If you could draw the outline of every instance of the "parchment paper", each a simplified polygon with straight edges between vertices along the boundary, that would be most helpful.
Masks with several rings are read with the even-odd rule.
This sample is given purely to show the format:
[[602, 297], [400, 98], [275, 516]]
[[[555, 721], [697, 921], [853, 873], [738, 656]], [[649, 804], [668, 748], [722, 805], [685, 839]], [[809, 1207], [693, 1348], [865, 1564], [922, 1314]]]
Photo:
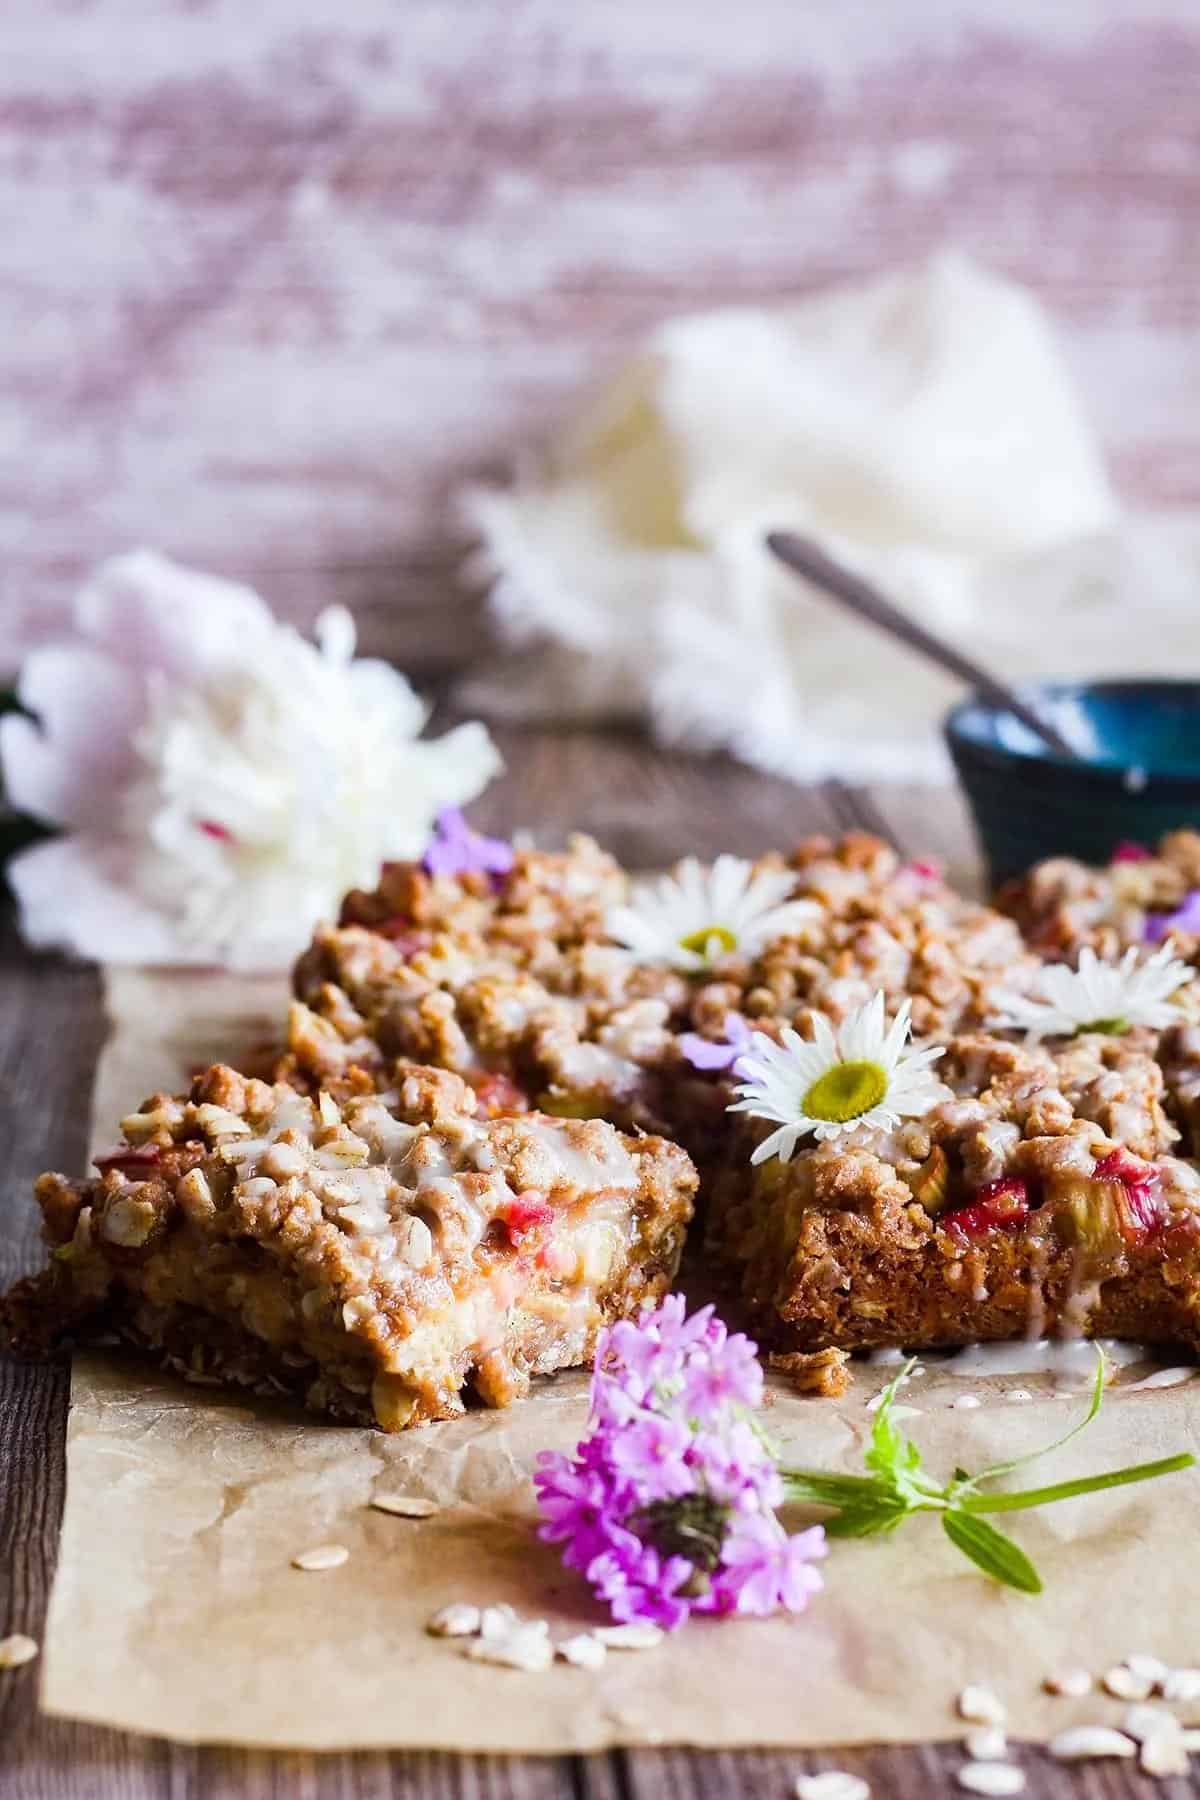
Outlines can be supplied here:
[[[953, 1695], [967, 1679], [989, 1680], [1008, 1702], [1013, 1736], [1041, 1736], [1079, 1718], [1120, 1717], [1115, 1700], [1053, 1701], [1038, 1691], [1042, 1674], [1068, 1662], [1100, 1670], [1127, 1653], [1148, 1650], [1178, 1664], [1198, 1661], [1194, 1616], [1200, 1597], [1200, 1472], [1074, 1502], [1009, 1521], [1047, 1580], [1044, 1596], [1029, 1600], [986, 1582], [946, 1543], [934, 1518], [912, 1520], [895, 1539], [833, 1545], [825, 1590], [799, 1620], [694, 1623], [655, 1651], [611, 1655], [598, 1673], [560, 1665], [539, 1676], [466, 1662], [458, 1645], [425, 1635], [426, 1618], [449, 1600], [506, 1601], [564, 1633], [599, 1619], [580, 1585], [533, 1536], [529, 1469], [539, 1448], [572, 1445], [585, 1421], [585, 1378], [572, 1375], [541, 1385], [527, 1404], [397, 1436], [333, 1427], [167, 1379], [100, 1354], [78, 1358], [73, 1375], [66, 1516], [45, 1648], [44, 1702], [49, 1711], [186, 1740], [322, 1749], [383, 1746], [550, 1753], [669, 1742], [711, 1747], [921, 1740], [954, 1735]], [[270, 1033], [283, 1005], [281, 986], [226, 978], [121, 974], [108, 983], [113, 1032], [101, 1062], [96, 1095], [97, 1141], [109, 1141], [119, 1116], [157, 1086], [176, 1087], [210, 1054], [236, 1055]], [[971, 1380], [979, 1409], [950, 1408], [967, 1384], [931, 1364], [903, 1396], [920, 1414], [906, 1422], [937, 1470], [1001, 1459], [1050, 1440], [1081, 1408], [1080, 1396], [1054, 1395], [1046, 1377]], [[1044, 1480], [1191, 1447], [1200, 1436], [1200, 1383], [1136, 1393], [1124, 1371], [1096, 1427], [1042, 1468]], [[864, 1365], [844, 1402], [804, 1399], [773, 1383], [771, 1425], [802, 1463], [854, 1469], [886, 1371]], [[421, 1523], [368, 1510], [373, 1490], [421, 1492], [445, 1507]], [[349, 1562], [333, 1571], [303, 1574], [289, 1567], [296, 1551], [329, 1540], [348, 1546]], [[1003, 1398], [1013, 1385], [1036, 1390], [1022, 1405]]]

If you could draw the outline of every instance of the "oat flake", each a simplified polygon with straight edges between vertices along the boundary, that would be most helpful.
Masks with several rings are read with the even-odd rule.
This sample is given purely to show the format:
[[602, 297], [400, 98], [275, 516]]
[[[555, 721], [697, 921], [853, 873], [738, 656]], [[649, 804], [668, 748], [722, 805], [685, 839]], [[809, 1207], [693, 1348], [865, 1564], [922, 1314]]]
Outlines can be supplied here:
[[870, 1792], [869, 1784], [862, 1778], [847, 1771], [834, 1769], [811, 1775], [802, 1775], [797, 1778], [793, 1790], [797, 1800], [869, 1800]]
[[292, 1566], [300, 1570], [311, 1572], [329, 1570], [343, 1565], [349, 1559], [349, 1550], [343, 1545], [330, 1543], [316, 1546], [297, 1553], [292, 1559]]
[[1163, 1707], [1142, 1703], [1129, 1706], [1122, 1719], [1122, 1730], [1140, 1742], [1144, 1742], [1151, 1737], [1165, 1735], [1173, 1736], [1178, 1734], [1180, 1727], [1177, 1718]]
[[1014, 1764], [1002, 1762], [972, 1762], [959, 1769], [956, 1778], [959, 1786], [969, 1792], [989, 1796], [1003, 1796], [1020, 1794], [1024, 1789], [1027, 1782], [1023, 1771]]
[[368, 1503], [372, 1508], [391, 1515], [415, 1519], [424, 1519], [432, 1516], [441, 1510], [439, 1503], [421, 1496], [386, 1492], [373, 1495]]
[[1130, 1758], [1136, 1754], [1136, 1746], [1133, 1740], [1121, 1732], [1108, 1727], [1095, 1725], [1071, 1728], [1055, 1736], [1048, 1745], [1049, 1754], [1058, 1761], [1072, 1761], [1105, 1758]]
[[1181, 1740], [1181, 1734], [1177, 1731], [1173, 1733], [1157, 1733], [1143, 1740], [1138, 1764], [1143, 1772], [1155, 1778], [1189, 1774], [1189, 1755]]
[[497, 1639], [508, 1635], [519, 1623], [519, 1616], [513, 1607], [505, 1603], [485, 1607], [480, 1613], [479, 1634], [486, 1639]]
[[442, 1637], [470, 1637], [480, 1632], [481, 1618], [480, 1608], [466, 1603], [451, 1603], [434, 1614], [427, 1623], [426, 1630], [430, 1635]]
[[979, 1726], [968, 1733], [964, 1741], [964, 1748], [971, 1759], [977, 1761], [1004, 1761], [1008, 1754], [1007, 1741], [1003, 1729], [998, 1726]]
[[1081, 1698], [1089, 1694], [1094, 1686], [1093, 1678], [1089, 1671], [1082, 1668], [1070, 1668], [1047, 1675], [1043, 1682], [1044, 1689], [1049, 1693], [1060, 1697]]
[[963, 1719], [973, 1724], [1002, 1726], [1006, 1719], [1006, 1709], [1003, 1703], [990, 1689], [981, 1684], [969, 1684], [959, 1694], [957, 1704], [958, 1712]]
[[490, 1638], [482, 1637], [466, 1641], [463, 1652], [469, 1659], [529, 1672], [542, 1672], [552, 1665], [554, 1653], [545, 1621], [530, 1621], [519, 1624], [505, 1635]]
[[1116, 1698], [1129, 1701], [1145, 1701], [1150, 1697], [1156, 1684], [1150, 1677], [1137, 1673], [1125, 1663], [1108, 1670], [1102, 1678], [1102, 1685], [1106, 1692]]
[[581, 1633], [559, 1643], [556, 1648], [557, 1655], [564, 1661], [577, 1668], [594, 1670], [602, 1667], [607, 1658], [607, 1645], [593, 1633]]
[[0, 1670], [10, 1670], [24, 1665], [36, 1658], [39, 1652], [39, 1647], [36, 1641], [27, 1635], [18, 1633], [0, 1639]]
[[597, 1628], [594, 1635], [611, 1650], [639, 1650], [654, 1647], [662, 1642], [665, 1634], [661, 1628], [651, 1623], [629, 1623]]

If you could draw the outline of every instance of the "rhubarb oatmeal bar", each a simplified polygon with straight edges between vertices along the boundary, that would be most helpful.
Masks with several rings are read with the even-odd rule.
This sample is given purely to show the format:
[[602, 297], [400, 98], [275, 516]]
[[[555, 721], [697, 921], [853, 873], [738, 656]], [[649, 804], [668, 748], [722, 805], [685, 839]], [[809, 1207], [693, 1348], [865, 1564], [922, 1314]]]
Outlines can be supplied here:
[[[457, 1069], [491, 1109], [536, 1104], [563, 1115], [600, 1115], [667, 1134], [686, 1146], [702, 1169], [705, 1267], [737, 1295], [763, 1340], [785, 1355], [839, 1346], [948, 1344], [1046, 1331], [1115, 1332], [1195, 1345], [1200, 1245], [1194, 1241], [1200, 1183], [1186, 1159], [1200, 1123], [1200, 1006], [1190, 984], [1159, 1024], [1065, 1032], [1033, 1043], [1022, 1003], [1038, 1014], [1049, 949], [1010, 894], [1003, 912], [956, 895], [929, 864], [905, 862], [878, 839], [856, 833], [742, 866], [740, 895], [684, 868], [670, 889], [638, 888], [584, 839], [559, 857], [520, 852], [505, 876], [434, 873], [413, 863], [388, 870], [378, 894], [353, 896], [338, 927], [322, 932], [298, 968], [287, 1073], [292, 1080], [367, 1078], [392, 1055], [415, 1055]], [[839, 1129], [835, 1141], [797, 1141], [784, 1158], [750, 1161], [768, 1136], [759, 1117], [732, 1115], [739, 1057], [751, 1040], [774, 1043], [853, 1018], [878, 994], [891, 1021], [903, 1010], [917, 1043], [939, 1047], [939, 1095], [921, 1117]], [[1200, 840], [1183, 833], [1164, 847], [1178, 872], [1145, 892], [1168, 907], [1185, 897], [1188, 837], [1200, 871]]]
[[790, 853], [683, 863], [669, 876], [637, 881], [585, 837], [554, 854], [477, 838], [458, 820], [422, 861], [387, 866], [376, 890], [355, 892], [297, 963], [286, 1045], [270, 1085], [212, 1069], [183, 1101], [159, 1096], [125, 1122], [126, 1140], [89, 1183], [44, 1176], [37, 1189], [54, 1252], [50, 1271], [9, 1298], [10, 1333], [26, 1343], [99, 1323], [147, 1345], [185, 1371], [296, 1392], [321, 1409], [396, 1425], [455, 1412], [465, 1383], [494, 1405], [521, 1391], [531, 1374], [587, 1360], [599, 1324], [660, 1294], [674, 1276], [699, 1170], [703, 1207], [692, 1247], [778, 1359], [901, 1342], [914, 1348], [1041, 1333], [1116, 1333], [1200, 1349], [1200, 1176], [1200, 943], [1180, 920], [1200, 873], [1200, 836], [1175, 833], [1154, 857], [1127, 854], [1107, 872], [1044, 864], [990, 907], [956, 894], [931, 864], [907, 861], [869, 834], [809, 839]]
[[763, 1130], [753, 1118], [744, 1121], [742, 1150], [710, 1177], [707, 1253], [730, 1281], [763, 1341], [787, 1349], [904, 1345], [927, 1348], [1014, 1337], [1120, 1335], [1200, 1349], [1200, 1177], [1191, 1163], [1173, 1154], [1179, 1134], [1164, 1110], [1164, 1083], [1148, 1032], [1120, 1039], [1088, 1034], [1051, 1050], [981, 1033], [951, 1037], [936, 1068], [948, 1092], [922, 1116], [889, 1127], [859, 1128], [847, 1138], [753, 1167], [748, 1159]]
[[192, 1379], [224, 1381], [297, 1397], [316, 1410], [393, 1429], [460, 1413], [464, 1387], [488, 1405], [502, 1406], [527, 1391], [530, 1376], [588, 1362], [600, 1326], [663, 1295], [675, 1275], [696, 1178], [685, 1154], [670, 1142], [624, 1137], [608, 1124], [525, 1115], [481, 1119], [474, 1093], [451, 1072], [400, 1064], [379, 1087], [336, 1102], [327, 1092], [312, 1098], [214, 1066], [198, 1077], [188, 1097], [154, 1096], [122, 1123], [124, 1142], [97, 1160], [98, 1175], [82, 1182], [45, 1174], [36, 1186], [52, 1257], [47, 1272], [19, 1285], [3, 1304], [9, 1336], [19, 1350], [45, 1349], [57, 1339], [115, 1332]]

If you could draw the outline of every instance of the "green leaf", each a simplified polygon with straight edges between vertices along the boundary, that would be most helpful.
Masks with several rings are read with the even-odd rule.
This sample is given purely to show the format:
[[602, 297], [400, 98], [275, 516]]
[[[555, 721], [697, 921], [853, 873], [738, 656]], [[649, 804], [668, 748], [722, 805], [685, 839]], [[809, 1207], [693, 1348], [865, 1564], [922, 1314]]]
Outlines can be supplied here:
[[1039, 1488], [1007, 1493], [968, 1494], [957, 1499], [956, 1505], [973, 1514], [1022, 1510], [1090, 1493], [1146, 1481], [1194, 1466], [1197, 1459], [1192, 1453], [1182, 1453], [1171, 1457], [1129, 1466], [1103, 1474], [1075, 1479]]
[[876, 1503], [866, 1502], [847, 1506], [822, 1524], [827, 1537], [861, 1537], [890, 1534], [908, 1515], [912, 1509], [902, 1502], [881, 1498]]
[[879, 1494], [881, 1490], [878, 1478], [799, 1470], [788, 1470], [783, 1473], [786, 1497], [789, 1502], [839, 1506], [859, 1503]]
[[915, 1357], [906, 1361], [883, 1391], [880, 1401], [876, 1409], [872, 1428], [870, 1446], [864, 1457], [867, 1466], [882, 1475], [894, 1478], [902, 1466], [914, 1467], [919, 1465], [920, 1458], [914, 1446], [902, 1438], [891, 1420], [891, 1412], [901, 1386], [915, 1365]]
[[1036, 1594], [1042, 1592], [1042, 1582], [1030, 1560], [1014, 1541], [980, 1518], [952, 1509], [942, 1514], [943, 1529], [952, 1543], [983, 1571], [997, 1581], [1028, 1594]]
[[1059, 1439], [1039, 1452], [987, 1468], [973, 1478], [960, 1468], [946, 1486], [938, 1485], [923, 1467], [919, 1449], [897, 1431], [892, 1414], [899, 1388], [914, 1363], [906, 1362], [882, 1393], [864, 1459], [872, 1474], [865, 1477], [801, 1470], [781, 1471], [788, 1499], [837, 1509], [823, 1525], [829, 1537], [862, 1537], [891, 1533], [912, 1511], [941, 1511], [946, 1536], [990, 1577], [1026, 1593], [1039, 1593], [1043, 1586], [1031, 1562], [1019, 1546], [979, 1515], [987, 1513], [1015, 1511], [1151, 1479], [1194, 1466], [1197, 1458], [1187, 1453], [1102, 1474], [1017, 1492], [982, 1492], [979, 1487], [1065, 1445], [1094, 1421], [1104, 1399], [1104, 1356], [1098, 1351], [1097, 1371], [1088, 1412]]
[[[976, 1489], [983, 1482], [1006, 1475], [1063, 1447], [1087, 1428], [1097, 1416], [1103, 1403], [1105, 1384], [1105, 1363], [1103, 1351], [1097, 1344], [1097, 1365], [1089, 1407], [1085, 1415], [1057, 1439], [1037, 1450], [1010, 1461], [989, 1466], [967, 1480], [965, 1485]], [[956, 1483], [961, 1472], [956, 1471]]]
[[944, 1503], [945, 1490], [931, 1479], [924, 1469], [920, 1452], [914, 1443], [900, 1434], [892, 1420], [892, 1411], [901, 1385], [915, 1365], [916, 1359], [910, 1357], [883, 1391], [875, 1415], [869, 1448], [864, 1455], [865, 1464], [875, 1472], [883, 1489], [891, 1494], [910, 1511], [930, 1506], [939, 1507]]

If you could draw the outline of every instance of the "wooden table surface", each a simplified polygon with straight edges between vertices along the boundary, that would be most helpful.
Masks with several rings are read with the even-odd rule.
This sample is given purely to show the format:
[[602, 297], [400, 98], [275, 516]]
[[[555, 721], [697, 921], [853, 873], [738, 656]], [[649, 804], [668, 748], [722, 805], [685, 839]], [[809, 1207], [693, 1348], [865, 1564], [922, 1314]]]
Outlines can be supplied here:
[[[234, 1795], [319, 1800], [551, 1800], [687, 1800], [789, 1796], [796, 1774], [819, 1767], [838, 1766], [865, 1774], [877, 1800], [925, 1800], [958, 1792], [953, 1776], [963, 1759], [954, 1746], [809, 1754], [644, 1751], [544, 1760], [388, 1754], [278, 1756], [237, 1749], [194, 1749], [44, 1718], [35, 1713], [36, 1665], [0, 1677], [0, 1794], [7, 1800], [233, 1800]], [[750, 852], [818, 830], [832, 832], [860, 825], [885, 832], [910, 849], [939, 854], [960, 870], [970, 867], [970, 844], [956, 794], [897, 790], [801, 789], [725, 763], [672, 756], [623, 735], [500, 732], [507, 770], [477, 809], [482, 824], [501, 833], [535, 821], [549, 839], [573, 826], [589, 830], [635, 866], [659, 864], [689, 850]], [[82, 1167], [91, 1077], [103, 1030], [95, 971], [23, 952], [10, 931], [0, 958], [0, 1139], [9, 1151], [0, 1207], [0, 1286], [39, 1260], [29, 1182], [43, 1166]], [[0, 1362], [0, 1633], [18, 1629], [40, 1638], [63, 1498], [67, 1371]], [[1188, 1784], [1153, 1784], [1113, 1763], [1067, 1772], [1037, 1750], [1021, 1750], [1031, 1795], [1050, 1800], [1183, 1794]], [[796, 1706], [804, 1708], [803, 1669], [797, 1669]], [[897, 1681], [919, 1679], [919, 1671], [897, 1670]]]

